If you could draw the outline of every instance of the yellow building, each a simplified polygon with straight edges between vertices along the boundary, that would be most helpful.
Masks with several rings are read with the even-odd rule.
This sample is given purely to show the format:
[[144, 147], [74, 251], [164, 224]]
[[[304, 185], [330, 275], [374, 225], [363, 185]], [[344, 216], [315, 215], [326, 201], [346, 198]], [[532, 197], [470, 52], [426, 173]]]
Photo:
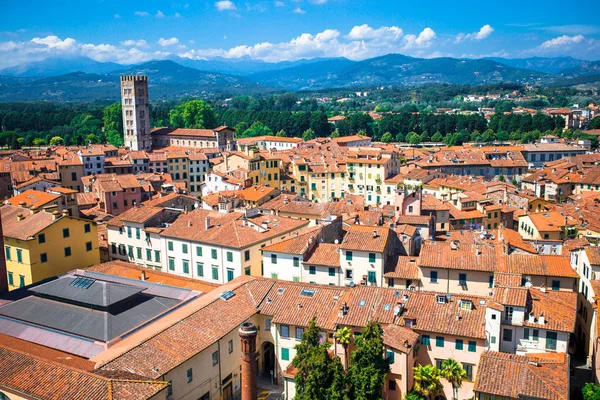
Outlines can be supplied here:
[[96, 226], [92, 222], [68, 216], [66, 209], [63, 214], [56, 211], [52, 213], [8, 205], [4, 205], [0, 209], [2, 220], [2, 227], [4, 238], [4, 249], [6, 260], [9, 290], [28, 285], [53, 276], [78, 268], [82, 268], [99, 263], [100, 259], [97, 230]]

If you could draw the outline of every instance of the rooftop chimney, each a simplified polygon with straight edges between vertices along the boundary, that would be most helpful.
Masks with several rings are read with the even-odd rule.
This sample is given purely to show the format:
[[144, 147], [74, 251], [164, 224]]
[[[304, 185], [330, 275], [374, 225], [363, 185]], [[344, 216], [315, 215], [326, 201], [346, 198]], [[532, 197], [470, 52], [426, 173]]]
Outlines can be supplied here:
[[242, 360], [241, 367], [241, 400], [257, 400], [257, 364], [256, 360], [257, 356], [256, 349], [256, 343], [257, 329], [253, 322], [243, 322], [239, 330], [239, 333], [241, 341]]

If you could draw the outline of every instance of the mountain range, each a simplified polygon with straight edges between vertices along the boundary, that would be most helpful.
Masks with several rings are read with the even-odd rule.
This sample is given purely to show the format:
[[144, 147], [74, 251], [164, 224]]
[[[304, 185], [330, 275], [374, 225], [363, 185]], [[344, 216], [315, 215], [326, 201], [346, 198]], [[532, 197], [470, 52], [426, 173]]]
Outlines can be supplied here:
[[381, 86], [411, 86], [440, 83], [477, 85], [503, 82], [526, 83], [557, 86], [600, 82], [600, 61], [584, 61], [568, 57], [511, 59], [497, 58], [471, 59], [443, 58], [418, 58], [397, 54], [389, 54], [360, 61], [354, 61], [343, 58], [320, 58], [272, 63], [247, 58], [233, 59], [218, 58], [207, 60], [192, 60], [174, 56], [166, 60], [158, 60], [127, 66], [114, 63], [102, 63], [83, 57], [49, 59], [0, 70], [0, 101], [56, 100], [65, 101], [116, 100], [119, 95], [119, 76], [127, 74], [144, 74], [149, 76], [153, 99], [172, 99], [186, 97], [219, 97], [282, 91], [317, 90], [333, 88], [347, 88]]

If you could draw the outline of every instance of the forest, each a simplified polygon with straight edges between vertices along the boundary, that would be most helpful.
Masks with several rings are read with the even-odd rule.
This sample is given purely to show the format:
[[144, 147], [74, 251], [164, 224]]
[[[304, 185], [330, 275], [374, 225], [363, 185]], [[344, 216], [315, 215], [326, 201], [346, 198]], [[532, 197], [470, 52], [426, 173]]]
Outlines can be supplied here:
[[[588, 137], [582, 132], [563, 131], [564, 121], [561, 117], [552, 117], [539, 112], [535, 115], [510, 113], [514, 108], [523, 104], [505, 100], [487, 101], [483, 104], [463, 103], [462, 96], [475, 93], [506, 93], [525, 89], [519, 85], [506, 84], [502, 85], [476, 86], [441, 85], [421, 88], [382, 88], [365, 97], [351, 96], [340, 102], [340, 96], [349, 93], [332, 90], [326, 92], [290, 93], [262, 96], [239, 96], [223, 101], [208, 102], [201, 100], [188, 99], [180, 101], [154, 102], [150, 104], [152, 127], [165, 126], [191, 128], [213, 128], [222, 124], [236, 128], [236, 137], [249, 137], [267, 135], [302, 137], [307, 140], [317, 137], [342, 136], [359, 133], [373, 137], [374, 141], [419, 143], [432, 141], [455, 145], [469, 141], [486, 142], [505, 140], [532, 142], [545, 134], [554, 133], [564, 137]], [[0, 103], [0, 146], [19, 147], [63, 144], [76, 145], [107, 142], [117, 146], [123, 145], [121, 104], [28, 102], [15, 103]], [[536, 89], [530, 89], [528, 96], [538, 96], [529, 106], [537, 109], [548, 106], [570, 106], [579, 102], [584, 105], [597, 100], [572, 89]], [[495, 114], [488, 120], [478, 111], [469, 115], [456, 113], [440, 114], [434, 113], [437, 107], [453, 106], [460, 111], [486, 106], [495, 109]], [[347, 118], [333, 126], [326, 119], [335, 115], [343, 115]], [[377, 111], [383, 117], [374, 121], [368, 111]], [[600, 121], [597, 117], [588, 128], [600, 128]]]

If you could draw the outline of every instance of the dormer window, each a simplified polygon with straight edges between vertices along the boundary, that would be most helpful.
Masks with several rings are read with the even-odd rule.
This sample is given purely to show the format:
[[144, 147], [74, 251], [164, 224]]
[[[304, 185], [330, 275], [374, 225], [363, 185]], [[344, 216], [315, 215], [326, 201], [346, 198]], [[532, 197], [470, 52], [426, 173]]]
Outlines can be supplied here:
[[473, 308], [473, 302], [470, 300], [461, 300], [460, 303], [460, 308], [463, 310], [472, 310]]
[[416, 324], [416, 320], [411, 318], [404, 318], [404, 326], [408, 328], [413, 328]]
[[446, 302], [446, 297], [443, 295], [436, 295], [436, 300], [437, 304], [445, 304]]

